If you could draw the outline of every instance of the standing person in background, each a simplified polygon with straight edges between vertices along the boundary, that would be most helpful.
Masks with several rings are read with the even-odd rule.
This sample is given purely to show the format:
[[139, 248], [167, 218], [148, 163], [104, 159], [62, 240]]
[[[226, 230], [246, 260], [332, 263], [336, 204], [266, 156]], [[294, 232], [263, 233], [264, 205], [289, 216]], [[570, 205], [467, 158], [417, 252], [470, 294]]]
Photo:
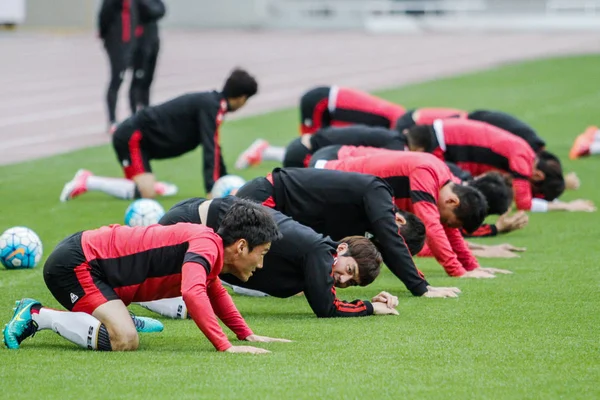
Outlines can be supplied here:
[[98, 15], [98, 20], [99, 36], [102, 40], [110, 61], [110, 79], [106, 94], [106, 98], [109, 124], [108, 128], [108, 132], [112, 134], [116, 128], [116, 109], [118, 93], [126, 71], [130, 65], [133, 49], [135, 42], [135, 31], [137, 24], [137, 0], [103, 0]]
[[166, 12], [165, 3], [161, 0], [137, 0], [139, 24], [136, 29], [136, 41], [133, 54], [133, 72], [129, 94], [130, 106], [133, 115], [138, 110], [148, 106], [150, 102], [150, 89], [155, 71], [160, 45], [158, 21], [163, 18]]

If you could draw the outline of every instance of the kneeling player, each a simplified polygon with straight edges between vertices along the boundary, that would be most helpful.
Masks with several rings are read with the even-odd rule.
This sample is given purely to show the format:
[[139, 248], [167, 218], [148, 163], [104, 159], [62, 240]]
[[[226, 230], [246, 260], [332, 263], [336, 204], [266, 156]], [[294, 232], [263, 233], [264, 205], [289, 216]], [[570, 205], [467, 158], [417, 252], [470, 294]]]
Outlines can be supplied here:
[[[311, 229], [274, 210], [264, 207], [274, 218], [282, 235], [281, 239], [273, 242], [270, 250], [264, 258], [262, 269], [255, 272], [248, 281], [243, 281], [230, 274], [221, 274], [220, 278], [227, 283], [243, 288], [262, 292], [275, 297], [286, 298], [303, 292], [311, 308], [317, 317], [325, 318], [334, 317], [355, 317], [373, 315], [396, 314], [397, 297], [383, 292], [374, 297], [371, 302], [359, 300], [348, 302], [337, 299], [336, 288], [345, 288], [351, 286], [368, 286], [379, 274], [381, 263], [381, 256], [374, 245], [365, 237], [348, 237], [336, 242], [315, 232]], [[166, 225], [184, 222], [203, 224], [216, 230], [220, 229], [224, 217], [232, 206], [241, 199], [230, 196], [211, 200], [194, 198], [178, 203], [161, 218], [160, 223]], [[163, 315], [175, 318], [185, 318], [186, 308], [180, 298], [141, 303], [140, 305]]]
[[132, 302], [149, 301], [182, 295], [197, 325], [219, 351], [260, 353], [266, 350], [247, 346], [232, 346], [217, 322], [217, 316], [244, 341], [273, 341], [278, 340], [254, 335], [245, 322], [218, 278], [219, 273], [230, 273], [242, 281], [248, 280], [262, 265], [262, 260], [273, 242], [281, 236], [271, 215], [262, 208], [250, 202], [241, 202], [231, 208], [224, 217], [218, 233], [209, 228], [192, 224], [180, 224], [168, 227], [157, 225], [134, 228], [116, 225], [80, 232], [70, 236], [60, 243], [49, 257], [44, 267], [44, 278], [47, 286], [53, 295], [69, 312], [50, 309], [31, 299], [22, 299], [4, 333], [4, 342], [9, 349], [17, 349], [25, 338], [32, 336], [39, 330], [51, 329], [71, 342], [88, 349], [121, 351], [137, 349], [139, 338], [126, 306]]

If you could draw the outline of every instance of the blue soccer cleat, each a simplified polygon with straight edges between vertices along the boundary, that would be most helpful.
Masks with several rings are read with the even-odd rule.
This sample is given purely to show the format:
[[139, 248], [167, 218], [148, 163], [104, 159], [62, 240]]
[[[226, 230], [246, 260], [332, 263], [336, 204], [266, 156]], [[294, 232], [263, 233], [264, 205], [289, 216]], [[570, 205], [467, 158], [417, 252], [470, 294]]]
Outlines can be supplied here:
[[9, 349], [18, 349], [21, 342], [25, 339], [34, 335], [37, 331], [38, 325], [33, 320], [31, 314], [31, 307], [37, 305], [41, 305], [41, 303], [33, 299], [25, 298], [16, 302], [16, 307], [12, 318], [4, 328], [3, 339], [5, 346]]
[[136, 328], [137, 332], [144, 333], [151, 333], [162, 332], [164, 328], [163, 324], [158, 320], [146, 317], [142, 317], [136, 316], [130, 313], [133, 321]]

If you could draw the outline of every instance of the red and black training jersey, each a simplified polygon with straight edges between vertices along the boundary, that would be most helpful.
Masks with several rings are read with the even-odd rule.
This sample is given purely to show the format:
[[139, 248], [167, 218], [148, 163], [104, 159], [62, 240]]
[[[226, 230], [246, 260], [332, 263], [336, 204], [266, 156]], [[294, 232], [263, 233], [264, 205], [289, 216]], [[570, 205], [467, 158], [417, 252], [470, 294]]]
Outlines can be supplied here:
[[382, 178], [392, 187], [396, 205], [401, 209], [414, 213], [423, 221], [426, 227], [426, 242], [439, 262], [451, 276], [462, 276], [466, 271], [475, 269], [479, 266], [477, 261], [468, 248], [459, 230], [441, 225], [437, 203], [440, 189], [455, 179], [446, 165], [431, 154], [412, 152], [404, 152], [363, 148], [363, 154], [369, 154], [361, 157], [342, 158], [342, 151], [338, 152], [340, 159], [325, 163], [324, 168], [342, 171], [350, 171], [374, 175]]
[[185, 94], [161, 104], [144, 108], [131, 117], [134, 126], [142, 132], [142, 146], [152, 159], [162, 159], [176, 157], [193, 150], [201, 144], [203, 151], [203, 162], [204, 180], [206, 191], [210, 192], [215, 181], [222, 176], [227, 174], [221, 151], [219, 140], [219, 128], [228, 110], [228, 105], [226, 99], [221, 93], [214, 91]]
[[224, 350], [231, 346], [227, 338], [218, 324], [217, 315], [241, 340], [252, 334], [218, 277], [223, 267], [223, 247], [222, 240], [212, 229], [194, 224], [184, 223], [171, 226], [154, 225], [147, 227], [133, 227], [113, 225], [83, 232], [81, 242], [85, 257], [92, 270], [92, 275], [110, 285], [125, 304], [182, 296], [195, 322], [218, 350]]
[[405, 135], [400, 134], [396, 131], [385, 128], [362, 125], [355, 125], [344, 127], [330, 127], [321, 129], [310, 137], [311, 151], [313, 154], [320, 149], [328, 146], [335, 145], [365, 146], [370, 147], [391, 149], [392, 150], [404, 150], [407, 144]]
[[436, 141], [433, 152], [447, 161], [454, 163], [474, 176], [480, 175], [489, 171], [498, 171], [510, 174], [513, 178], [513, 184], [516, 205], [519, 210], [530, 210], [532, 203], [532, 191], [529, 179], [532, 177], [536, 154], [523, 139], [487, 123], [462, 119], [439, 120], [434, 126]]
[[392, 129], [399, 117], [403, 115], [406, 111], [403, 106], [396, 104], [362, 91], [343, 87], [331, 86], [328, 106], [330, 111], [333, 126], [340, 126], [346, 124], [362, 124], [372, 126], [377, 126]]
[[123, 44], [132, 43], [135, 39], [135, 32], [138, 22], [138, 11], [137, 0], [103, 0], [98, 13], [98, 35], [104, 40], [107, 45]]
[[399, 233], [396, 223], [391, 189], [384, 181], [376, 177], [363, 174], [319, 170], [311, 168], [305, 169], [278, 169], [273, 170], [272, 177], [274, 193], [273, 199], [275, 209], [322, 234], [339, 241], [346, 236], [372, 234], [387, 266], [406, 286], [415, 295], [421, 295], [426, 292], [428, 283], [416, 267], [404, 240]]

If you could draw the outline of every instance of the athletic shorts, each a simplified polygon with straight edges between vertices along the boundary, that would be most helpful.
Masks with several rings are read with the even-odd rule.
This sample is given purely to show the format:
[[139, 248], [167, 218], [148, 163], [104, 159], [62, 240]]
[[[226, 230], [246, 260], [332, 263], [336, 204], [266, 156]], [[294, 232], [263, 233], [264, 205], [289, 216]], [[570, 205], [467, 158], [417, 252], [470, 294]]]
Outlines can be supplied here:
[[409, 110], [396, 121], [395, 128], [398, 132], [403, 133], [404, 129], [408, 129], [416, 125], [412, 117], [415, 110]]
[[248, 182], [237, 191], [236, 197], [248, 199], [259, 202], [263, 205], [274, 209], [276, 205], [273, 197], [274, 191], [271, 174], [269, 174], [266, 178], [262, 177], [256, 178]]
[[328, 109], [329, 99], [330, 87], [318, 87], [307, 92], [301, 97], [300, 104], [301, 123], [300, 128], [301, 134], [312, 134], [321, 128], [329, 126], [331, 121], [330, 114]]
[[300, 136], [291, 142], [286, 148], [286, 151], [283, 162], [283, 168], [289, 168], [293, 167], [296, 168], [303, 168], [307, 167], [311, 157], [311, 151], [307, 147], [302, 144]]
[[339, 150], [344, 146], [342, 145], [331, 145], [322, 148], [316, 151], [312, 156], [309, 162], [308, 167], [313, 168], [315, 167], [317, 161], [322, 160], [329, 161], [338, 159], [338, 154]]
[[120, 164], [123, 168], [125, 176], [128, 180], [143, 173], [151, 173], [150, 159], [147, 153], [143, 148], [143, 136], [141, 131], [137, 129], [128, 121], [124, 121], [117, 128], [112, 137], [113, 146]]
[[82, 231], [68, 237], [59, 243], [45, 262], [43, 274], [46, 285], [57, 301], [64, 307], [70, 311], [77, 312], [84, 312], [91, 315], [96, 308], [109, 301], [119, 299], [113, 288], [101, 279], [98, 273], [91, 268], [85, 258], [81, 243]]

